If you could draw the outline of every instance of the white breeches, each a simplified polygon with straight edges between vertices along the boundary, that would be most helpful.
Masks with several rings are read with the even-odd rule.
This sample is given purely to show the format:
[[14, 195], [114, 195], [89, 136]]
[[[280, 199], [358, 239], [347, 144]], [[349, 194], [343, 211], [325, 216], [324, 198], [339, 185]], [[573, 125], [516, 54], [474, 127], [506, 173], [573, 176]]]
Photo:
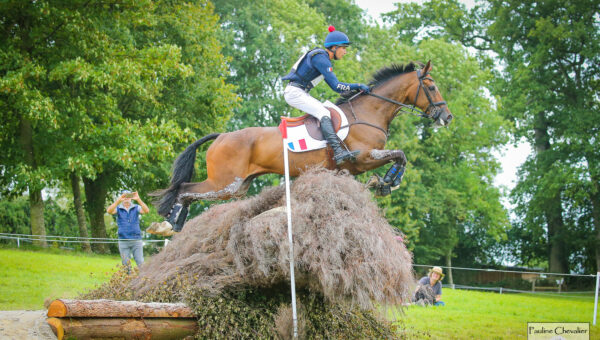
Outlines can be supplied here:
[[294, 86], [288, 85], [284, 91], [284, 97], [287, 103], [291, 106], [309, 114], [315, 117], [320, 120], [325, 116], [331, 118], [329, 110], [323, 106], [323, 104], [303, 90], [299, 88]]

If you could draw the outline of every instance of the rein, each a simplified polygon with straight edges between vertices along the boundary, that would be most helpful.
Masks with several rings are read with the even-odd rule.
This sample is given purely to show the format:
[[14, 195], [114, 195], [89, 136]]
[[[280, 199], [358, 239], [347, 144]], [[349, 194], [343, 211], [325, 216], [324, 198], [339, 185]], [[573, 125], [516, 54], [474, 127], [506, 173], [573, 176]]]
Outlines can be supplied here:
[[[420, 69], [416, 70], [419, 84], [415, 98], [414, 104], [408, 105], [392, 99], [369, 92], [368, 95], [398, 105], [398, 109], [393, 114], [394, 118], [398, 113], [402, 112], [433, 120], [437, 120], [441, 113], [438, 106], [446, 105], [446, 101], [434, 102], [433, 101], [429, 92], [425, 87], [423, 83], [423, 79], [427, 79], [433, 82], [434, 80], [428, 76], [429, 72], [422, 75]], [[355, 113], [351, 101], [364, 92], [358, 92], [350, 98], [347, 101], [350, 107], [353, 117], [355, 121], [344, 126], [340, 127], [340, 129], [359, 124], [371, 126], [383, 132], [387, 140], [388, 135], [388, 131], [383, 128], [371, 123], [359, 120], [358, 119]], [[428, 108], [424, 111], [420, 110], [416, 105], [421, 88], [423, 88], [426, 96], [429, 102]], [[433, 116], [427, 115], [427, 113], [432, 107], [435, 111]]]

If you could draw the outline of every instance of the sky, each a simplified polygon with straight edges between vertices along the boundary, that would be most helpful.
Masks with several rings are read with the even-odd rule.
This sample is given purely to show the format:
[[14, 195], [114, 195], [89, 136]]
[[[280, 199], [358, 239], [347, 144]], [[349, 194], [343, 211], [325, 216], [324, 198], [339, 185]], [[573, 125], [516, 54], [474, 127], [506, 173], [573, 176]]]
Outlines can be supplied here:
[[[501, 164], [502, 168], [501, 172], [495, 177], [494, 185], [498, 187], [504, 186], [509, 189], [513, 189], [516, 183], [518, 167], [523, 163], [531, 152], [531, 147], [525, 142], [521, 142], [516, 146], [508, 145], [499, 152], [495, 152], [494, 154]], [[396, 8], [395, 3], [423, 2], [422, 1], [404, 0], [354, 0], [359, 7], [366, 10], [368, 15], [375, 19], [380, 23], [379, 16], [383, 13], [392, 11]], [[475, 5], [475, 0], [460, 0], [465, 4], [467, 8], [471, 8]], [[505, 206], [510, 207], [509, 201], [503, 201]], [[456, 119], [459, 119], [458, 114]]]

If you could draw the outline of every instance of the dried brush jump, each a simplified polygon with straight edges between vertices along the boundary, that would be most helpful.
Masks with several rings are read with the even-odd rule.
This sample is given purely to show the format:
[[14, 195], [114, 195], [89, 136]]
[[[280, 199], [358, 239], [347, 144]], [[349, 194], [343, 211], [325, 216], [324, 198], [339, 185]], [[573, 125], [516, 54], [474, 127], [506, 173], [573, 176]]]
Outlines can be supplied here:
[[[385, 219], [373, 199], [371, 193], [352, 177], [342, 172], [334, 172], [322, 169], [312, 169], [295, 179], [291, 188], [297, 288], [321, 293], [329, 302], [350, 303], [365, 309], [373, 308], [374, 303], [395, 305], [408, 300], [413, 282], [412, 257], [403, 244], [395, 239], [394, 230]], [[201, 215], [187, 222], [182, 232], [174, 236], [166, 249], [151, 258], [141, 269], [139, 277], [132, 282], [133, 291], [141, 293], [183, 277], [201, 290], [218, 294], [222, 291], [246, 287], [267, 288], [289, 284], [289, 253], [285, 207], [285, 195], [283, 186], [263, 190], [259, 195], [241, 200], [215, 205]]]

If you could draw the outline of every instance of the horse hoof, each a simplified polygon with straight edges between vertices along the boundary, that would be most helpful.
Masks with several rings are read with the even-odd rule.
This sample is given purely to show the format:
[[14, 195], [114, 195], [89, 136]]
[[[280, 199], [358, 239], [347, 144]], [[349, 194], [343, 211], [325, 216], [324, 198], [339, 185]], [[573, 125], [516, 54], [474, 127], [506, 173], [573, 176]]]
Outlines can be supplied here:
[[168, 236], [172, 236], [174, 233], [172, 225], [167, 221], [164, 221], [159, 223], [155, 222], [152, 223], [149, 228], [146, 229], [146, 232], [157, 235]]
[[374, 188], [381, 185], [382, 184], [382, 180], [381, 177], [376, 174], [374, 176], [373, 174], [365, 184], [365, 187], [368, 188]]
[[158, 223], [157, 222], [153, 222], [146, 230], [146, 232], [152, 234], [156, 234], [156, 231], [158, 227]]

